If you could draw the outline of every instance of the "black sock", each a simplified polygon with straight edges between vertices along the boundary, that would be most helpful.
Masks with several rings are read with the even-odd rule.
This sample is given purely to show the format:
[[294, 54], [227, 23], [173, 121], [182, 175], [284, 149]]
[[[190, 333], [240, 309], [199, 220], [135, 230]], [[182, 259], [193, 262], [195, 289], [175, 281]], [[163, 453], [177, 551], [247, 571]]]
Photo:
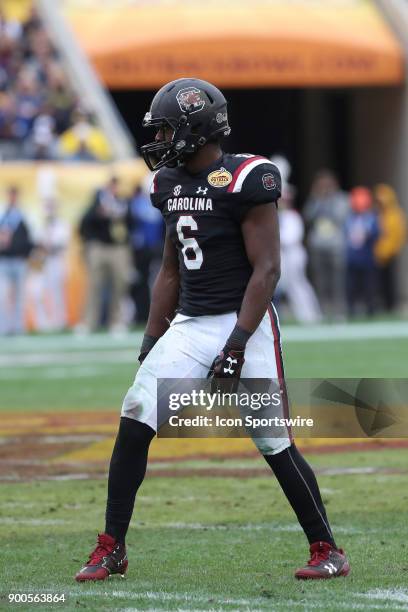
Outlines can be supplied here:
[[325, 541], [336, 547], [314, 472], [293, 443], [289, 448], [275, 455], [264, 455], [265, 459], [273, 471], [281, 487], [293, 509], [301, 525], [310, 544], [319, 541]]
[[124, 543], [125, 538], [132, 515], [136, 493], [144, 478], [146, 470], [149, 445], [155, 434], [154, 430], [147, 425], [122, 416], [110, 464], [108, 486], [108, 496], [106, 510], [106, 521], [105, 532], [113, 537], [118, 541]]

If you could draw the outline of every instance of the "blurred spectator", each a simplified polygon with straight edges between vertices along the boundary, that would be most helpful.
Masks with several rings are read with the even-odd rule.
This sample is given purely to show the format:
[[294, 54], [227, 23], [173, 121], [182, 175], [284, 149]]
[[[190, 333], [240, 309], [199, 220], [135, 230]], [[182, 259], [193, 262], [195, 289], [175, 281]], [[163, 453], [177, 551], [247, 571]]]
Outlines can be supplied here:
[[73, 125], [61, 135], [59, 143], [60, 158], [72, 161], [107, 161], [111, 156], [109, 145], [105, 136], [101, 130], [92, 124], [90, 115], [82, 111], [78, 111], [74, 114], [73, 121]]
[[25, 62], [26, 70], [29, 71], [40, 85], [47, 85], [48, 81], [48, 77], [47, 70], [50, 63], [57, 61], [57, 55], [56, 51], [53, 47], [47, 33], [43, 27], [33, 29], [28, 39], [30, 51], [29, 56]]
[[306, 276], [307, 253], [303, 245], [304, 229], [303, 221], [299, 213], [293, 209], [293, 190], [286, 182], [286, 187], [279, 202], [279, 218], [281, 249], [281, 276], [278, 286], [278, 291], [286, 296], [293, 314], [297, 320], [303, 323], [315, 323], [321, 320], [321, 311], [314, 291]]
[[0, 139], [10, 140], [15, 138], [15, 121], [16, 117], [15, 106], [15, 98], [11, 94], [6, 92], [2, 93], [0, 91]]
[[270, 157], [270, 161], [275, 165], [276, 165], [279, 170], [281, 177], [282, 189], [282, 193], [285, 192], [289, 193], [290, 191], [295, 197], [296, 193], [296, 190], [294, 186], [289, 183], [289, 181], [292, 170], [291, 164], [287, 158], [281, 154], [275, 154]]
[[395, 277], [394, 279], [396, 257], [401, 251], [407, 239], [407, 227], [406, 218], [403, 211], [400, 206], [395, 192], [391, 187], [385, 184], [380, 184], [375, 187], [374, 192], [375, 200], [378, 210], [381, 233], [374, 247], [375, 256], [379, 269], [379, 277], [380, 293], [386, 310], [391, 311], [395, 308], [396, 304]]
[[317, 174], [313, 182], [310, 195], [307, 201], [303, 212], [308, 232], [307, 243], [310, 255], [310, 263], [312, 278], [322, 310], [324, 315], [330, 318], [341, 319], [344, 315], [345, 246], [344, 241], [344, 223], [349, 211], [349, 205], [347, 195], [341, 190], [334, 174], [328, 170], [321, 170]]
[[104, 135], [84, 111], [76, 112], [78, 101], [69, 84], [56, 50], [53, 46], [34, 5], [30, 15], [24, 25], [12, 20], [7, 20], [0, 7], [0, 156], [6, 159], [22, 158], [37, 159], [53, 159], [58, 157], [60, 152], [63, 159], [78, 160], [106, 160], [111, 158], [109, 145]]
[[17, 21], [11, 20], [7, 20], [5, 15], [0, 4], [0, 39], [4, 39], [13, 41], [17, 40], [21, 37], [22, 31], [21, 25]]
[[53, 114], [56, 124], [56, 130], [59, 135], [70, 127], [72, 110], [76, 104], [76, 97], [66, 84], [62, 68], [54, 63], [49, 65], [47, 74], [48, 76], [48, 89], [46, 98], [48, 104], [53, 110]]
[[27, 261], [31, 248], [31, 242], [27, 225], [19, 206], [19, 192], [17, 187], [13, 186], [8, 189], [5, 211], [0, 217], [0, 334], [18, 334], [24, 332], [24, 285], [27, 267]]
[[291, 165], [288, 159], [280, 154], [275, 154], [269, 160], [279, 168], [282, 181], [282, 196], [279, 201], [279, 206], [278, 210], [279, 218], [281, 246], [281, 277], [274, 297], [278, 300], [284, 295], [294, 316], [298, 321], [306, 323], [318, 322], [321, 318], [321, 311], [315, 293], [306, 276], [307, 253], [303, 245], [304, 231], [303, 221], [299, 214], [294, 208], [294, 202], [296, 194], [296, 189], [289, 181], [291, 173]]
[[361, 301], [368, 315], [372, 315], [375, 310], [375, 305], [377, 273], [374, 251], [375, 243], [379, 236], [379, 227], [378, 218], [373, 209], [373, 198], [371, 193], [366, 187], [355, 187], [350, 194], [351, 210], [346, 221], [347, 275], [347, 302], [349, 316], [355, 316], [357, 303]]
[[50, 108], [45, 105], [41, 112], [34, 121], [30, 138], [27, 142], [26, 147], [26, 154], [30, 159], [39, 160], [47, 160], [54, 159], [56, 156], [55, 120], [53, 116]]
[[164, 226], [162, 217], [159, 211], [151, 205], [150, 197], [143, 190], [141, 186], [137, 186], [130, 201], [129, 213], [130, 217], [130, 240], [135, 276], [130, 293], [135, 305], [136, 317], [137, 322], [146, 322], [148, 317], [150, 305], [150, 287], [154, 279], [151, 278], [155, 260], [160, 260], [162, 250], [164, 234]]
[[35, 2], [31, 3], [30, 11], [28, 17], [24, 23], [23, 28], [24, 38], [28, 38], [32, 32], [34, 32], [41, 28], [41, 19], [39, 15], [37, 7]]
[[31, 73], [26, 71], [20, 74], [16, 85], [15, 98], [16, 111], [14, 132], [19, 140], [23, 140], [28, 137], [32, 128], [35, 118], [39, 114], [43, 100], [38, 82]]
[[88, 298], [83, 326], [77, 331], [92, 332], [98, 328], [102, 316], [103, 292], [108, 286], [110, 294], [107, 319], [107, 325], [112, 332], [120, 332], [124, 330], [120, 309], [122, 300], [125, 296], [129, 277], [128, 218], [128, 205], [118, 194], [118, 179], [114, 176], [105, 187], [97, 192], [89, 208], [82, 219], [80, 225], [80, 233], [85, 245], [85, 254], [88, 271]]
[[66, 327], [67, 321], [65, 290], [67, 271], [66, 255], [70, 237], [70, 226], [58, 215], [58, 203], [53, 199], [48, 199], [44, 205], [44, 219], [36, 237], [36, 247], [30, 259], [32, 268], [30, 276], [29, 291], [34, 312], [35, 328], [41, 331], [53, 331], [62, 330]]

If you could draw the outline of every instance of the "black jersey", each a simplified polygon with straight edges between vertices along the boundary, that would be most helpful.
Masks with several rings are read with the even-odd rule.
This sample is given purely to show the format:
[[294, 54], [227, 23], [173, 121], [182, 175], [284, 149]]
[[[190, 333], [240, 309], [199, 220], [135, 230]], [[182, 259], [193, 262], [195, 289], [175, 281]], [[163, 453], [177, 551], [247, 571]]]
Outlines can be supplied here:
[[179, 313], [194, 316], [226, 313], [239, 310], [252, 270], [247, 257], [240, 226], [247, 212], [256, 205], [277, 201], [281, 194], [281, 181], [278, 169], [267, 159], [261, 156], [224, 154], [219, 160], [202, 172], [192, 175], [182, 166], [174, 168], [163, 167], [154, 176], [151, 191], [152, 204], [162, 212], [170, 238], [176, 246], [179, 260], [180, 284]]

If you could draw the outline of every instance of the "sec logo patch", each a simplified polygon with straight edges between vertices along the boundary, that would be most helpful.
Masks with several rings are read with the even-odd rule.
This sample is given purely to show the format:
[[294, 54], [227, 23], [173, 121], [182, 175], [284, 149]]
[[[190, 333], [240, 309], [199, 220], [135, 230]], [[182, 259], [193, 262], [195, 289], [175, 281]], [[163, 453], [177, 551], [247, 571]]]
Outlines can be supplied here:
[[232, 181], [232, 174], [224, 168], [221, 168], [210, 173], [207, 178], [208, 183], [213, 187], [217, 188], [221, 188], [229, 185]]
[[263, 185], [266, 190], [272, 190], [276, 188], [276, 186], [275, 177], [270, 173], [262, 175], [262, 181]]

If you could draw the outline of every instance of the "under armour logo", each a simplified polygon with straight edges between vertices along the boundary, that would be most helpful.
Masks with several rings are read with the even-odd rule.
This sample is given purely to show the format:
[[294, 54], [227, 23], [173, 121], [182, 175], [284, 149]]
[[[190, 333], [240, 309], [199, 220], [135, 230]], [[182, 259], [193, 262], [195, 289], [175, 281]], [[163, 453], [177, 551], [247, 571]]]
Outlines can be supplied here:
[[174, 187], [173, 192], [174, 195], [177, 196], [180, 194], [182, 187], [181, 185], [178, 185]]
[[202, 188], [200, 185], [197, 189], [196, 194], [201, 194], [205, 196], [207, 194], [208, 188], [209, 187]]
[[234, 369], [232, 369], [233, 364], [237, 364], [238, 363], [237, 359], [234, 359], [229, 356], [226, 360], [229, 364], [227, 368], [224, 368], [224, 373], [235, 374]]
[[331, 563], [324, 565], [324, 568], [328, 570], [330, 574], [330, 575], [335, 573], [336, 571], [336, 567]]

